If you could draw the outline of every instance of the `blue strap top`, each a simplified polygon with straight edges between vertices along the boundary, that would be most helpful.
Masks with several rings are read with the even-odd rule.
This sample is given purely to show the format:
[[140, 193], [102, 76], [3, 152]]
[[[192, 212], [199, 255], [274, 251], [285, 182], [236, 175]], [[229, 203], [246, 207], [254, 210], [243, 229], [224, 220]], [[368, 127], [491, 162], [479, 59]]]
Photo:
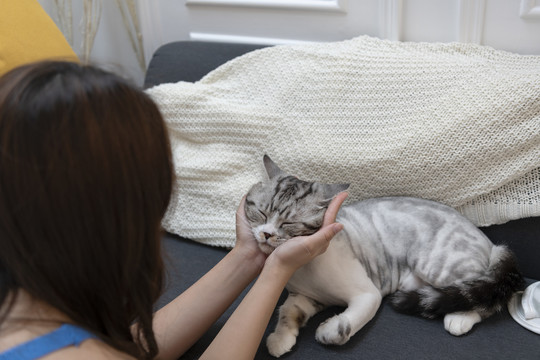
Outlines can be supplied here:
[[84, 341], [91, 338], [96, 338], [96, 336], [86, 330], [70, 324], [63, 324], [58, 328], [51, 332], [16, 346], [0, 354], [0, 360], [24, 360], [37, 359], [44, 356], [61, 349], [73, 345], [78, 346]]

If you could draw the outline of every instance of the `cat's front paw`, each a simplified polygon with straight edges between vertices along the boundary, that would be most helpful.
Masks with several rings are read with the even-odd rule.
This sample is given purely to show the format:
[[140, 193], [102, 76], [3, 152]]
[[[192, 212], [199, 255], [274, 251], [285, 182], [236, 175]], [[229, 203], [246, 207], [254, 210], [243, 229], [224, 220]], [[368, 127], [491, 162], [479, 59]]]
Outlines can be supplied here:
[[349, 320], [343, 316], [337, 315], [320, 324], [316, 332], [316, 340], [321, 343], [328, 345], [343, 345], [350, 339], [351, 335], [351, 326]]
[[292, 334], [288, 333], [284, 333], [272, 332], [268, 337], [266, 342], [269, 353], [276, 358], [290, 351], [296, 342], [296, 337]]
[[465, 334], [469, 332], [475, 324], [481, 321], [481, 316], [475, 311], [471, 311], [467, 312], [458, 312], [454, 313], [446, 314], [444, 318], [444, 325], [446, 330], [451, 334], [455, 336], [460, 336]]

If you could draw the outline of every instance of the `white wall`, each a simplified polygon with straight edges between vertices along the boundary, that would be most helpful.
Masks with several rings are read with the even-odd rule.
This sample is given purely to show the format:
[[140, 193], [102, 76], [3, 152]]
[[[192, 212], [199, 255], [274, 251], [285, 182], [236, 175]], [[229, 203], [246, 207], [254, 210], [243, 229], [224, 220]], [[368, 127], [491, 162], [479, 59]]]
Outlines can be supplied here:
[[[248, 42], [263, 44], [275, 44], [304, 41], [337, 41], [363, 34], [396, 40], [409, 41], [449, 42], [454, 41], [472, 42], [523, 54], [540, 54], [540, 0], [139, 0], [139, 11], [141, 19], [147, 59], [158, 46], [170, 41], [185, 40]], [[98, 63], [116, 64], [122, 66], [118, 69], [142, 84], [143, 75], [138, 66], [121, 23], [120, 15], [114, 0], [103, 0], [103, 16], [93, 51], [93, 59]], [[54, 17], [53, 0], [38, 0]], [[74, 12], [82, 13], [82, 0], [73, 0]], [[81, 37], [77, 35], [75, 45], [76, 52]]]
[[[528, 0], [299, 0], [293, 1], [269, 0], [265, 1], [251, 0], [187, 0], [186, 12], [190, 21], [188, 25], [190, 38], [197, 39], [228, 39], [225, 35], [255, 37], [254, 41], [264, 42], [268, 38], [295, 40], [330, 41], [349, 38], [362, 34], [407, 41], [468, 41], [493, 46], [500, 49], [531, 54], [540, 54], [540, 0]], [[338, 11], [321, 5], [319, 10], [315, 10], [317, 3], [324, 5], [332, 4], [338, 7]], [[304, 9], [300, 7], [302, 3], [313, 4], [313, 9]], [[294, 3], [300, 4], [295, 8], [286, 7], [279, 4]], [[520, 15], [523, 6], [530, 13], [528, 17]]]

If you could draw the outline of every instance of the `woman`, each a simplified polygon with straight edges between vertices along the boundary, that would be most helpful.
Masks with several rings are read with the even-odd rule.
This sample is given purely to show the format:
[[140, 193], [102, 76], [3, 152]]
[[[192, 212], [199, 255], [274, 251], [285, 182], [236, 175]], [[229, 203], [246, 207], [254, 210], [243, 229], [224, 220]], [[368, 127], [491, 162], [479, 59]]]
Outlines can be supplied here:
[[164, 267], [160, 256], [161, 220], [169, 201], [173, 179], [172, 159], [165, 125], [156, 105], [141, 91], [116, 76], [92, 67], [66, 62], [43, 62], [17, 68], [0, 79], [0, 358], [85, 359], [178, 358], [214, 323], [255, 276], [259, 278], [204, 354], [202, 358], [239, 359], [253, 358], [280, 294], [293, 272], [326, 250], [330, 239], [343, 227], [333, 221], [346, 194], [339, 194], [328, 209], [323, 228], [314, 235], [292, 239], [267, 257], [258, 249], [244, 217], [243, 200], [237, 211], [237, 245], [207, 274], [185, 292], [154, 314], [152, 308], [161, 291]]

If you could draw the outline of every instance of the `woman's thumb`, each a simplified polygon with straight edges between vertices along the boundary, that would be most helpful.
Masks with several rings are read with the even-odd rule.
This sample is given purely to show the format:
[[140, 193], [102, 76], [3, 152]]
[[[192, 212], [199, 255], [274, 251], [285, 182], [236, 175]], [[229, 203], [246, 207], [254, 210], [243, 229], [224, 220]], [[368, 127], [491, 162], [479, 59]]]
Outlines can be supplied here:
[[326, 241], [329, 242], [331, 241], [333, 237], [343, 229], [343, 224], [339, 223], [334, 223], [324, 227], [320, 230], [321, 236], [323, 236]]

